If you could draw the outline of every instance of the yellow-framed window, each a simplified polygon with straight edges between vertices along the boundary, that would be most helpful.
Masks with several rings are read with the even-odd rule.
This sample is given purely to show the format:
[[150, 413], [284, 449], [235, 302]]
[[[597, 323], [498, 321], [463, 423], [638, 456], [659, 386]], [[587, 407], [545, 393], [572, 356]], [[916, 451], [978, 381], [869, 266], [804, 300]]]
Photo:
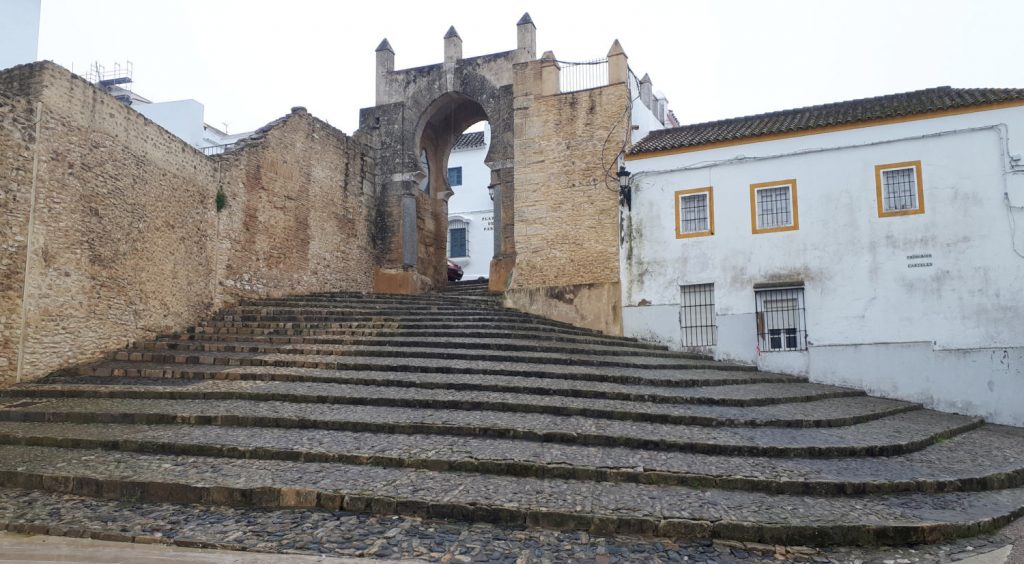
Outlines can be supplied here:
[[752, 233], [757, 234], [799, 230], [797, 187], [796, 179], [788, 179], [776, 181], [750, 184], [750, 208]]
[[925, 213], [925, 206], [921, 160], [888, 164], [876, 165], [875, 170], [877, 211], [879, 217], [887, 217], [920, 214]]
[[676, 226], [676, 239], [709, 236], [714, 234], [714, 214], [713, 187], [707, 187], [679, 190], [674, 193]]

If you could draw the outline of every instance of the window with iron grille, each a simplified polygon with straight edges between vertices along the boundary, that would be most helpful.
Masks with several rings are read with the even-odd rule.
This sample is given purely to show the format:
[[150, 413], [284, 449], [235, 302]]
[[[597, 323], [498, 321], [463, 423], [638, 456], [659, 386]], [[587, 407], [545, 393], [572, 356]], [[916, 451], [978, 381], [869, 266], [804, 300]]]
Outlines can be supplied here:
[[921, 170], [920, 161], [907, 162], [876, 166], [876, 196], [878, 200], [878, 213], [880, 217], [915, 214], [924, 213], [923, 189], [921, 181]]
[[709, 284], [681, 285], [681, 300], [680, 321], [682, 337], [682, 347], [702, 347], [713, 346], [717, 344], [717, 330], [714, 297], [714, 284]]
[[456, 227], [449, 229], [449, 257], [464, 257], [468, 256], [467, 251], [467, 227]]
[[797, 191], [795, 179], [775, 182], [752, 184], [750, 190], [752, 214], [752, 233], [765, 233], [798, 229]]
[[758, 338], [758, 348], [762, 352], [807, 350], [807, 337], [804, 301], [804, 288], [798, 287], [773, 289], [755, 290], [756, 321]]
[[449, 185], [453, 187], [462, 185], [462, 167], [449, 167], [447, 171], [448, 177], [448, 181]]
[[676, 238], [694, 237], [712, 235], [714, 230], [713, 205], [713, 187], [706, 187], [679, 191], [675, 192], [676, 203]]

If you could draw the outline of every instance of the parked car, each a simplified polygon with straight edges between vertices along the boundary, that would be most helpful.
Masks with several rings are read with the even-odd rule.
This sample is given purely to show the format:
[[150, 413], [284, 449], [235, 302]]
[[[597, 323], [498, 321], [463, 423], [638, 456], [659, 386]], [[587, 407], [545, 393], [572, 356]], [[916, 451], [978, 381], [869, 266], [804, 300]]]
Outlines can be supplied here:
[[459, 265], [448, 259], [447, 264], [447, 271], [448, 281], [457, 281], [461, 280], [464, 274], [463, 268]]

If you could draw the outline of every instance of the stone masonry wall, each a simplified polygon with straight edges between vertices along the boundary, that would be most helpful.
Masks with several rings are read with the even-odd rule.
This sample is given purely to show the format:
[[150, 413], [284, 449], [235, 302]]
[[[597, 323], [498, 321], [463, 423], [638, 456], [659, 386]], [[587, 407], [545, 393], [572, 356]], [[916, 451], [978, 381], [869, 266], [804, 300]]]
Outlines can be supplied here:
[[[266, 128], [242, 149], [216, 158], [207, 157], [160, 127], [68, 71], [48, 62], [11, 68], [0, 75], [0, 243], [0, 269], [0, 385], [15, 382], [21, 341], [21, 380], [36, 379], [56, 369], [94, 359], [133, 340], [182, 329], [221, 306], [242, 297], [329, 290], [368, 290], [372, 264], [367, 243], [372, 164], [360, 145], [321, 121], [298, 111]], [[228, 207], [218, 214], [215, 205], [218, 188], [227, 194]], [[34, 177], [35, 207], [31, 234], [27, 225]], [[34, 136], [35, 107], [42, 107], [38, 138]]]
[[224, 294], [232, 297], [267, 296], [331, 290], [371, 290], [375, 260], [370, 242], [374, 208], [373, 161], [367, 157], [363, 146], [330, 125], [308, 114], [304, 109], [296, 108], [291, 114], [272, 124], [241, 148], [216, 157], [223, 170], [221, 185], [227, 197], [227, 207], [218, 215], [220, 282]]
[[621, 334], [621, 318], [618, 305], [618, 265], [619, 213], [617, 181], [607, 175], [615, 176], [616, 160], [628, 127], [628, 94], [625, 83], [570, 93], [528, 98], [520, 96], [521, 91], [536, 92], [537, 62], [520, 72], [527, 84], [517, 94], [515, 122], [515, 189], [514, 200], [516, 261], [506, 300], [511, 307], [614, 334]]
[[40, 84], [30, 72], [9, 72], [0, 74], [0, 384], [4, 381], [4, 375], [13, 373], [16, 367], [21, 324], [20, 312], [24, 287], [23, 273], [27, 249], [30, 198], [32, 185], [35, 135], [35, 100]]

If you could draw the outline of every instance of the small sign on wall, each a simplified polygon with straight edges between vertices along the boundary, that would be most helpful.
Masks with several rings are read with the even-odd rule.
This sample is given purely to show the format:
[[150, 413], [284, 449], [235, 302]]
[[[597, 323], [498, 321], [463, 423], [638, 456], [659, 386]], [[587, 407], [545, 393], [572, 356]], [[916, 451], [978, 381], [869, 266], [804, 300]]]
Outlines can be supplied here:
[[484, 231], [493, 231], [494, 225], [493, 216], [486, 216], [481, 219], [484, 223]]
[[912, 269], [929, 268], [933, 267], [933, 255], [930, 253], [918, 253], [914, 254], [906, 255], [907, 265], [907, 269]]

